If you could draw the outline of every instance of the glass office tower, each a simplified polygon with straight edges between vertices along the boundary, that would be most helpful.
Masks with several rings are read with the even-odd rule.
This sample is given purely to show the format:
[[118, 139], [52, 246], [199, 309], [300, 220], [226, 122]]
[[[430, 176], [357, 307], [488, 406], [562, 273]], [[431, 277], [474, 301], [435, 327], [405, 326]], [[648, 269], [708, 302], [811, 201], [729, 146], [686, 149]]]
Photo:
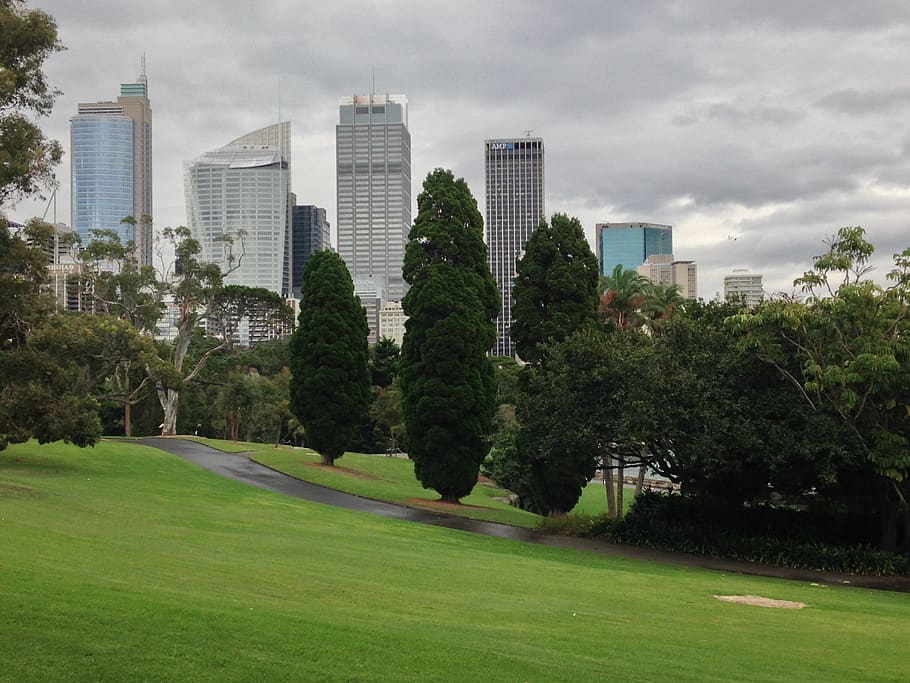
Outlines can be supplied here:
[[337, 226], [338, 252], [345, 262], [359, 292], [370, 292], [372, 296], [395, 301], [401, 300], [408, 288], [402, 276], [404, 250], [411, 224], [411, 141], [408, 128], [407, 99], [404, 95], [372, 95], [341, 98], [339, 109], [339, 123], [336, 127]]
[[496, 322], [497, 340], [490, 354], [496, 356], [515, 356], [515, 350], [509, 334], [512, 321], [512, 289], [516, 273], [516, 264], [531, 234], [545, 216], [544, 191], [544, 146], [541, 138], [526, 137], [513, 139], [493, 139], [485, 141], [486, 219], [486, 237], [490, 267], [501, 297], [501, 310]]
[[302, 272], [307, 262], [314, 252], [330, 248], [330, 225], [326, 218], [326, 209], [310, 205], [295, 205], [292, 209], [292, 293], [294, 298], [299, 299], [302, 282]]
[[624, 269], [633, 270], [645, 263], [648, 257], [660, 255], [673, 255], [672, 227], [668, 225], [645, 223], [600, 223], [595, 225], [596, 246], [601, 275], [611, 275], [617, 265], [622, 265]]
[[[147, 79], [144, 70], [135, 83], [121, 84], [121, 96], [114, 102], [80, 103], [77, 115], [71, 118], [71, 192], [73, 228], [85, 246], [92, 238], [91, 229], [115, 230], [124, 244], [129, 241], [135, 242], [140, 263], [150, 264], [152, 259], [152, 227], [150, 222], [144, 222], [143, 217], [152, 217], [152, 113], [148, 96]], [[120, 221], [131, 215], [137, 222], [135, 228]]]

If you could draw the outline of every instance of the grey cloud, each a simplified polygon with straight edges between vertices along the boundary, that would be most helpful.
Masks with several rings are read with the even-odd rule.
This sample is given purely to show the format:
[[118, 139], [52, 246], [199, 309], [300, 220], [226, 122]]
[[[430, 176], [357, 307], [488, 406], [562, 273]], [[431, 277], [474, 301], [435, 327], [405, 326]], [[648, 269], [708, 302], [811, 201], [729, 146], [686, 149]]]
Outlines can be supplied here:
[[910, 87], [862, 90], [850, 89], [833, 92], [817, 100], [816, 105], [837, 113], [855, 116], [879, 115], [886, 110], [905, 109], [910, 103]]

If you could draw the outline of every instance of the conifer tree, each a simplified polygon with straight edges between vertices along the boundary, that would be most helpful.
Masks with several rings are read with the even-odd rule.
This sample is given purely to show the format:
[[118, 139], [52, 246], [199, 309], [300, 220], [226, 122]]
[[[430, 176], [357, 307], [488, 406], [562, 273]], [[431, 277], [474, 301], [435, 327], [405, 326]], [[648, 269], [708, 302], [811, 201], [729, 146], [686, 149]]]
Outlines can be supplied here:
[[408, 317], [400, 364], [400, 377], [409, 456], [414, 462], [416, 476], [425, 488], [437, 490], [444, 501], [457, 502], [474, 488], [480, 465], [488, 450], [487, 438], [495, 408], [494, 370], [487, 353], [495, 340], [495, 321], [499, 304], [496, 286], [489, 269], [481, 215], [464, 179], [455, 179], [449, 170], [437, 169], [428, 175], [418, 200], [418, 212], [406, 250], [403, 276], [411, 287], [402, 304]]
[[352, 279], [341, 257], [328, 251], [319, 251], [311, 257], [304, 268], [301, 292], [301, 306], [297, 328], [290, 341], [292, 378], [290, 385], [290, 410], [303, 426], [306, 444], [320, 454], [323, 464], [330, 465], [348, 449], [356, 427], [366, 419], [370, 401], [370, 377], [368, 367], [368, 329], [365, 312], [354, 292]]
[[536, 363], [540, 357], [539, 344], [549, 341], [561, 341], [597, 318], [598, 302], [597, 288], [598, 278], [598, 262], [591, 250], [579, 220], [558, 213], [553, 215], [549, 224], [544, 218], [528, 240], [524, 255], [519, 259], [513, 293], [511, 337], [515, 344], [518, 356], [527, 362]]

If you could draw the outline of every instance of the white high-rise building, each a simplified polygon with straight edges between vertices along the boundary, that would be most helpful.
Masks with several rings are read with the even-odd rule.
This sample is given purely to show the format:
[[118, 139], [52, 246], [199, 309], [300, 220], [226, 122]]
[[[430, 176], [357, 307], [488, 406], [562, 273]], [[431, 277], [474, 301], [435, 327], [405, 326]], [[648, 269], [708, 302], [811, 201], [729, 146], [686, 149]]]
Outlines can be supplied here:
[[510, 328], [512, 321], [512, 290], [516, 274], [517, 262], [531, 234], [545, 216], [544, 191], [544, 145], [541, 138], [526, 137], [511, 139], [491, 139], [485, 141], [486, 217], [486, 238], [490, 267], [501, 297], [501, 311], [496, 321], [497, 339], [490, 353], [495, 356], [514, 356], [515, 352], [510, 336]]
[[[339, 256], [343, 258], [357, 287], [360, 282], [373, 294], [378, 293], [392, 301], [401, 301], [408, 288], [402, 276], [405, 244], [411, 227], [411, 141], [408, 126], [407, 98], [403, 95], [372, 95], [346, 97], [340, 100], [338, 124], [336, 128], [337, 234]], [[378, 335], [377, 323], [370, 322], [371, 339]], [[358, 288], [357, 293], [367, 294], [366, 290]]]
[[[201, 245], [200, 261], [218, 264], [226, 272], [239, 263], [226, 279], [225, 283], [264, 288], [286, 297], [290, 294], [290, 123], [282, 122], [253, 132], [235, 139], [225, 146], [184, 164], [187, 225]], [[229, 247], [224, 238], [234, 239], [233, 247]]]
[[724, 277], [724, 300], [732, 302], [742, 302], [747, 308], [752, 308], [760, 304], [764, 296], [761, 274], [754, 274], [745, 269], [735, 269], [732, 274]]
[[695, 262], [690, 260], [675, 260], [672, 254], [647, 256], [644, 264], [637, 266], [636, 270], [638, 274], [649, 279], [652, 283], [668, 286], [676, 285], [679, 289], [679, 295], [686, 299], [697, 299], [697, 266]]

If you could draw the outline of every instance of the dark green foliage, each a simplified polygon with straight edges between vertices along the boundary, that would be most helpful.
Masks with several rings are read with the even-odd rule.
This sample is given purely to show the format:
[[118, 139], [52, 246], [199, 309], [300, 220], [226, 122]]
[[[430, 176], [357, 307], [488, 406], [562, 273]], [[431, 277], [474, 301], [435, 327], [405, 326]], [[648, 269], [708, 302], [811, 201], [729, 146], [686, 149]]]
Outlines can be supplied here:
[[550, 224], [544, 218], [526, 243], [524, 255], [518, 261], [513, 293], [511, 337], [514, 342], [518, 356], [527, 362], [536, 363], [540, 358], [539, 344], [549, 341], [561, 341], [574, 332], [596, 320], [598, 307], [598, 262], [589, 245], [579, 220], [559, 213], [553, 215]]
[[238, 334], [242, 323], [245, 319], [250, 326], [269, 329], [275, 334], [290, 332], [293, 325], [293, 311], [280, 295], [264, 288], [255, 288], [238, 285], [226, 285], [218, 289], [214, 296], [208, 321], [216, 324], [221, 334], [228, 338], [233, 338]]
[[372, 385], [381, 388], [388, 388], [397, 376], [400, 356], [400, 348], [393, 340], [383, 337], [375, 344], [370, 347], [370, 368]]
[[415, 465], [415, 474], [425, 488], [437, 490], [444, 500], [456, 501], [471, 491], [488, 448], [487, 439], [495, 406], [494, 371], [486, 353], [496, 339], [494, 321], [498, 311], [498, 293], [488, 266], [481, 216], [475, 200], [463, 179], [455, 180], [450, 171], [438, 169], [428, 175], [418, 201], [418, 214], [406, 249], [404, 277], [411, 287], [402, 304], [408, 317], [400, 367], [403, 409], [408, 439], [408, 452]]
[[30, 120], [29, 113], [39, 116], [48, 115], [58, 92], [48, 86], [42, 68], [45, 60], [52, 54], [63, 48], [57, 39], [56, 21], [43, 11], [25, 9], [22, 0], [0, 0], [0, 207], [53, 185], [55, 167], [63, 153], [58, 142], [46, 139], [39, 128]]
[[627, 516], [621, 520], [596, 519], [590, 522], [581, 535], [604, 536], [613, 541], [662, 549], [779, 565], [794, 568], [877, 575], [910, 574], [910, 557], [877, 550], [869, 544], [869, 540], [843, 533], [844, 524], [851, 524], [849, 520], [837, 520], [794, 509], [741, 506], [735, 510], [714, 508], [703, 500], [692, 497], [645, 492], [636, 500]]
[[370, 381], [368, 367], [368, 328], [364, 309], [355, 294], [351, 277], [343, 261], [337, 254], [323, 251], [314, 253], [304, 268], [301, 291], [301, 307], [297, 328], [290, 341], [291, 361], [290, 410], [304, 426], [308, 446], [319, 452], [325, 464], [331, 464], [349, 448], [355, 427], [368, 420], [367, 413], [370, 402]]
[[598, 416], [609, 388], [601, 382], [599, 370], [601, 354], [605, 348], [604, 337], [593, 327], [572, 335], [566, 342], [544, 347], [540, 367], [536, 369], [527, 368], [522, 383], [522, 393], [516, 406], [519, 425], [516, 453], [519, 459], [519, 471], [527, 473], [526, 490], [517, 491], [528, 509], [547, 515], [559, 515], [571, 510], [577, 502], [584, 487], [594, 475], [603, 442], [602, 429]]

